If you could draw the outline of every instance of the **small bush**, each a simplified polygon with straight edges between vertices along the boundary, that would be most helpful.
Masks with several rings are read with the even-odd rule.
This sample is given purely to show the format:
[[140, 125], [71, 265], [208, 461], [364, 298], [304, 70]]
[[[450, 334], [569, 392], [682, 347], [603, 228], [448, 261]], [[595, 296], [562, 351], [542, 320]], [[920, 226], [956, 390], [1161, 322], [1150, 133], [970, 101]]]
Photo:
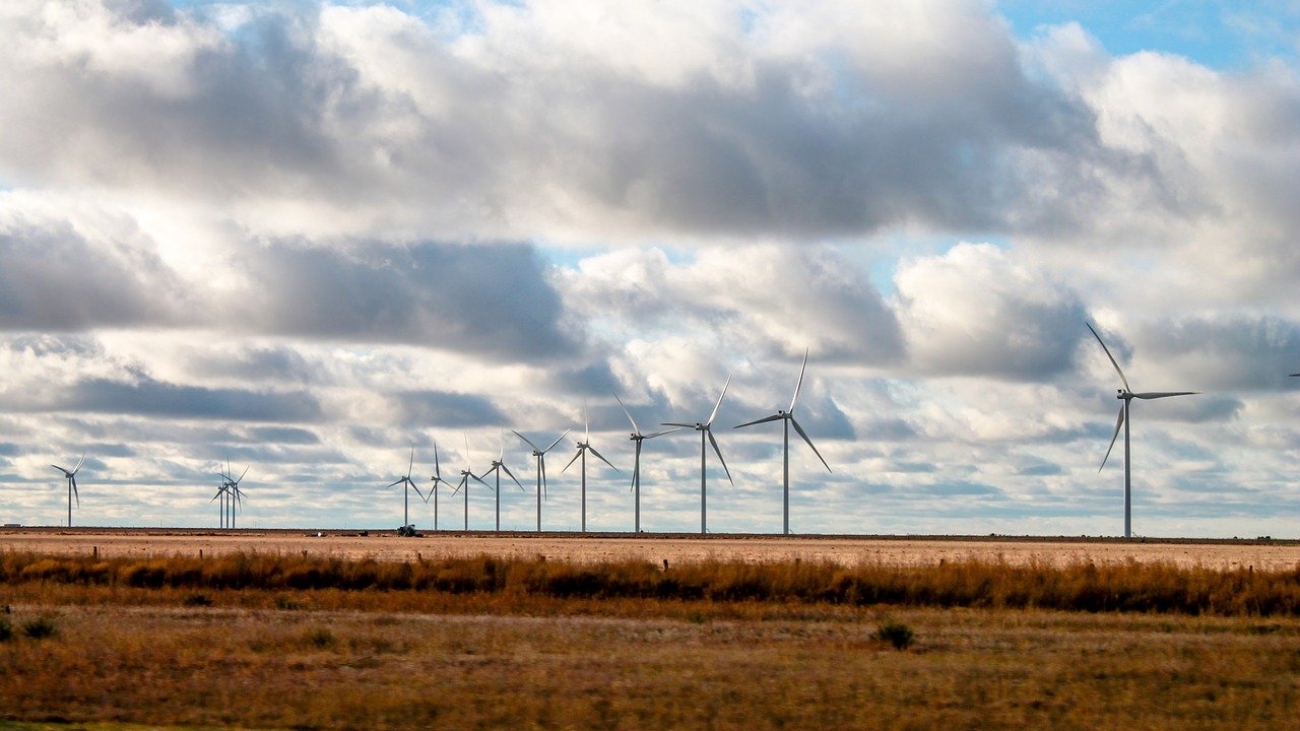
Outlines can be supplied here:
[[874, 636], [876, 640], [889, 643], [897, 650], [905, 650], [912, 644], [915, 635], [912, 629], [906, 625], [898, 622], [888, 621], [878, 627]]
[[187, 607], [208, 607], [212, 605], [212, 600], [205, 594], [198, 593], [187, 595], [183, 600], [183, 605]]
[[0, 618], [0, 642], [5, 642], [11, 639], [13, 634], [12, 623], [6, 618]]
[[317, 627], [307, 631], [306, 638], [308, 644], [320, 649], [325, 649], [334, 646], [336, 641], [334, 636], [330, 629], [322, 627]]
[[28, 621], [23, 625], [22, 630], [25, 636], [31, 639], [39, 640], [51, 637], [56, 634], [56, 628], [54, 620], [48, 617], [40, 617]]

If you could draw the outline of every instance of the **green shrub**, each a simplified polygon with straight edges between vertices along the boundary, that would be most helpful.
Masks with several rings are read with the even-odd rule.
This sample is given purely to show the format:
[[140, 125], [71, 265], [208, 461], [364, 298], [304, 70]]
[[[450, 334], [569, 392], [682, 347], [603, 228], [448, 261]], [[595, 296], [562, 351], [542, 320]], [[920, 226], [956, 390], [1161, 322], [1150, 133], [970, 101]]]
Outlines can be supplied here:
[[897, 650], [905, 650], [912, 644], [915, 635], [912, 629], [906, 625], [895, 621], [888, 621], [878, 627], [874, 636], [876, 640], [889, 643]]
[[31, 639], [39, 640], [51, 637], [56, 634], [56, 628], [54, 620], [48, 617], [39, 617], [28, 621], [23, 625], [22, 630], [25, 636]]

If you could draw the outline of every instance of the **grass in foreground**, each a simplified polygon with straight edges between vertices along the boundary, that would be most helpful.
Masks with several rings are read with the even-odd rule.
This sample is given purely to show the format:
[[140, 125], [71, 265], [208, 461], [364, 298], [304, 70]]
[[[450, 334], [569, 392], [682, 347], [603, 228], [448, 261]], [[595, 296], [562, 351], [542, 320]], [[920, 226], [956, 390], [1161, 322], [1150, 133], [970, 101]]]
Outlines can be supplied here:
[[[1300, 621], [1288, 601], [1297, 580], [1291, 573], [1216, 572], [1127, 564], [1059, 569], [978, 563], [909, 569], [798, 564], [699, 564], [663, 569], [633, 562], [599, 567], [492, 559], [381, 564], [252, 554], [203, 562], [187, 559], [100, 561], [0, 554], [0, 610], [12, 631], [0, 644], [0, 717], [12, 723], [122, 723], [191, 728], [329, 729], [516, 728], [550, 729], [1021, 728], [1267, 729], [1289, 727], [1300, 710]], [[865, 600], [865, 591], [890, 592], [899, 600], [885, 604]], [[1051, 597], [1086, 612], [1044, 610]]]

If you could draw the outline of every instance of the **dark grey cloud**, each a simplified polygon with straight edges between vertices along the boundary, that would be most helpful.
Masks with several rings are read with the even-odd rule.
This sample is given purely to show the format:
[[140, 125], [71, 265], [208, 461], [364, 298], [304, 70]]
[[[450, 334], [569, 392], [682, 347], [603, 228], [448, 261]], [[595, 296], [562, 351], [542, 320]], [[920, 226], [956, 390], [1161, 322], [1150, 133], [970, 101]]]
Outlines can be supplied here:
[[52, 402], [33, 403], [20, 397], [11, 397], [10, 408], [27, 411], [32, 410], [143, 416], [182, 419], [223, 419], [264, 422], [314, 422], [323, 419], [322, 409], [314, 396], [304, 391], [285, 392], [179, 385], [155, 380], [138, 373], [136, 378], [130, 381], [96, 378], [79, 382], [57, 394]]
[[[1146, 390], [1237, 390], [1251, 392], [1284, 390], [1298, 385], [1287, 374], [1300, 372], [1300, 323], [1278, 317], [1226, 315], [1222, 317], [1177, 318], [1165, 321], [1142, 323], [1129, 334], [1142, 350], [1138, 353], [1127, 340], [1121, 340], [1117, 358], [1140, 354], [1145, 364], [1161, 370], [1155, 374], [1143, 373], [1140, 387], [1126, 367], [1126, 373], [1134, 387]], [[1174, 378], [1187, 383], [1182, 386], [1176, 383], [1154, 387]], [[1148, 383], [1151, 378], [1159, 379], [1157, 383]]]
[[489, 398], [477, 395], [438, 391], [407, 391], [392, 395], [400, 410], [400, 423], [429, 427], [446, 427], [465, 428], [487, 426], [503, 426], [510, 422], [508, 418]]
[[13, 214], [0, 213], [0, 329], [74, 332], [96, 328], [173, 324], [190, 315], [187, 295], [180, 282], [152, 251], [137, 240], [89, 241], [68, 222], [34, 222]]
[[514, 360], [565, 356], [579, 347], [564, 327], [562, 305], [534, 248], [523, 244], [486, 244], [470, 245], [423, 243], [406, 248], [374, 243], [351, 252], [280, 241], [252, 250], [243, 264], [253, 288], [232, 314], [230, 325], [274, 334], [327, 340], [402, 343]]
[[260, 382], [314, 383], [321, 379], [320, 368], [312, 363], [297, 349], [289, 345], [237, 347], [230, 353], [223, 351], [215, 354], [208, 352], [190, 359], [189, 368], [196, 375], [221, 377]]

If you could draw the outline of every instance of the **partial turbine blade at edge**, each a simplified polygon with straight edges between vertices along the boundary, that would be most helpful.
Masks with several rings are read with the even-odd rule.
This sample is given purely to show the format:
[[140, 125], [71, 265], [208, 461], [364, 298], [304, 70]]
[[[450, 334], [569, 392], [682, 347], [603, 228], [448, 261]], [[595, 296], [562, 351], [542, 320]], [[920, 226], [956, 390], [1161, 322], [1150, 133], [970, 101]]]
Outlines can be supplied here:
[[1085, 322], [1086, 325], [1103, 348], [1108, 358], [1119, 375], [1126, 391], [1131, 392], [1131, 389], [1122, 370], [1097, 332], [1090, 324]]
[[1147, 392], [1145, 393], [1134, 393], [1133, 397], [1146, 400], [1188, 395], [1199, 395], [1199, 392]]
[[710, 442], [720, 462], [724, 468], [724, 471], [732, 485], [734, 486], [734, 481], [730, 475], [729, 470], [721, 453], [718, 445], [711, 430], [706, 430]]
[[1113, 448], [1119, 433], [1124, 423], [1125, 415], [1125, 408], [1121, 406], [1113, 435], [1104, 458], [1099, 468], [1099, 472], [1103, 469]]
[[792, 416], [790, 420], [797, 432], [814, 452], [818, 457], [829, 472], [832, 472], [831, 468], [812, 442], [806, 433], [795, 419]]
[[733, 427], [737, 429], [759, 424], [780, 420], [784, 416], [778, 413], [752, 421], [737, 425]]

